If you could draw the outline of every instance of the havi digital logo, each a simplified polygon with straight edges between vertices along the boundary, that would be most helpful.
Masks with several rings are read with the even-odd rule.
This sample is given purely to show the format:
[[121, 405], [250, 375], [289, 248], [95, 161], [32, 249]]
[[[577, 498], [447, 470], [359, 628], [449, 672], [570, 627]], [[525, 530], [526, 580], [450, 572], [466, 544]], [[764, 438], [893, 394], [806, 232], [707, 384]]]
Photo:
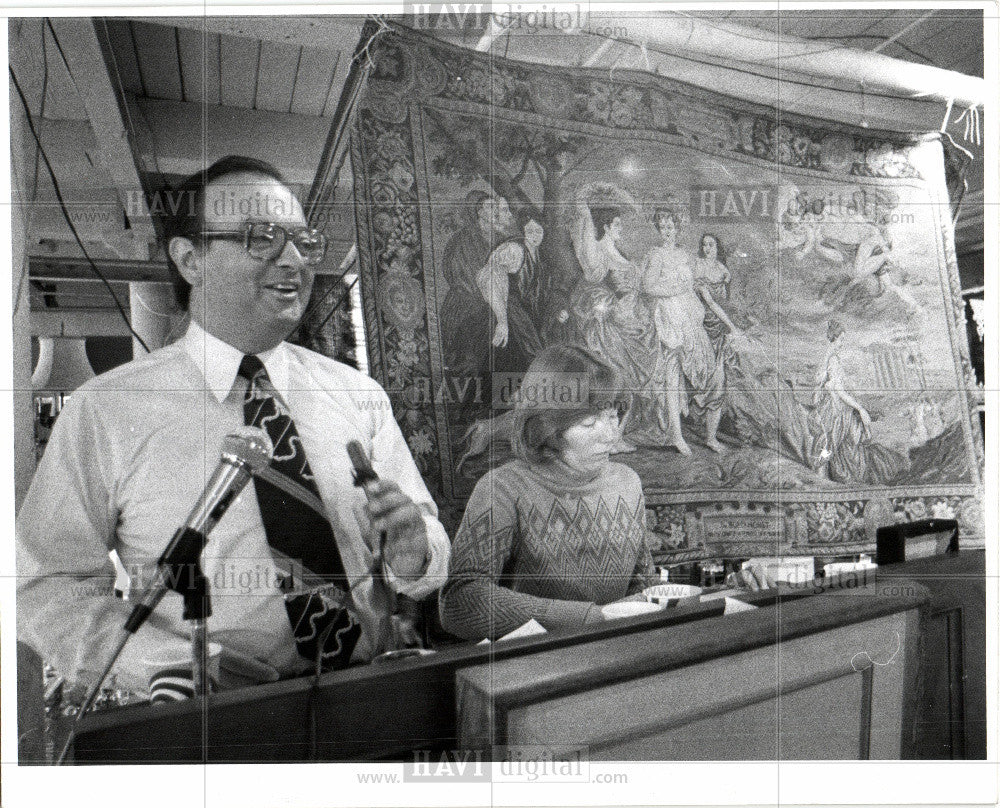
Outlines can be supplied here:
[[433, 781], [466, 782], [489, 781], [491, 773], [485, 753], [478, 750], [445, 750], [439, 751], [415, 750], [413, 763], [404, 763], [403, 782], [429, 782]]
[[454, 30], [481, 29], [487, 26], [493, 10], [492, 3], [412, 3], [406, 2], [403, 7], [403, 15], [412, 16], [412, 26], [417, 29], [432, 30], [439, 30], [443, 29]]

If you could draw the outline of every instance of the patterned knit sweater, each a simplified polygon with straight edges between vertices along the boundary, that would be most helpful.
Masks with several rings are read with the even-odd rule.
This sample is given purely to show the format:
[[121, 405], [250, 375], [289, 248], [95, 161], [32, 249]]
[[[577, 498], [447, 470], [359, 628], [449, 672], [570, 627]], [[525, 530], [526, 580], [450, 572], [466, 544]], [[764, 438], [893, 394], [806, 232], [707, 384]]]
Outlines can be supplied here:
[[533, 467], [517, 459], [486, 474], [475, 486], [453, 544], [448, 579], [441, 592], [441, 617], [445, 629], [466, 639], [499, 638], [534, 618], [547, 629], [579, 626], [596, 617], [597, 607], [636, 593], [652, 583], [653, 565], [646, 537], [644, 500], [639, 477], [627, 466], [610, 462], [598, 476], [581, 476], [560, 460]]

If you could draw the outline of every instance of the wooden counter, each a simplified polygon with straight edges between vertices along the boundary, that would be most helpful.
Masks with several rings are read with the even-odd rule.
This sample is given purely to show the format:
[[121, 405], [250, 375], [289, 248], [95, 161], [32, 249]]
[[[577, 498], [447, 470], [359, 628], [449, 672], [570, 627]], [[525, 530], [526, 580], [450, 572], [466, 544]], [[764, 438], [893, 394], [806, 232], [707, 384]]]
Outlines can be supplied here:
[[[980, 558], [934, 559], [911, 581], [911, 564], [881, 572], [877, 583], [861, 588], [780, 590], [745, 597], [760, 607], [756, 611], [722, 617], [722, 602], [697, 604], [566, 633], [552, 633], [488, 646], [458, 645], [427, 657], [359, 667], [335, 673], [223, 693], [206, 700], [160, 706], [141, 705], [95, 714], [81, 722], [75, 749], [77, 762], [94, 763], [413, 760], [414, 750], [484, 749], [507, 743], [586, 743], [592, 757], [623, 757], [627, 759], [878, 757], [922, 756], [939, 748], [926, 729], [950, 721], [947, 709], [961, 703], [964, 717], [980, 708], [969, 700], [983, 684], [966, 680], [961, 699], [940, 701], [945, 688], [931, 656], [919, 643], [945, 615], [934, 602], [935, 563], [943, 564], [947, 580], [982, 563]], [[984, 611], [964, 611], [963, 655], [984, 644]], [[963, 723], [945, 751], [971, 753]], [[971, 676], [983, 672], [965, 663]]]
[[651, 630], [633, 638], [619, 637], [589, 646], [585, 654], [576, 646], [459, 671], [459, 747], [486, 751], [499, 747], [582, 747], [590, 760], [648, 760], [893, 759], [910, 754], [917, 681], [920, 609], [930, 598], [919, 585], [902, 582], [899, 586], [879, 584], [792, 600], [712, 621], [718, 625], [696, 624]]

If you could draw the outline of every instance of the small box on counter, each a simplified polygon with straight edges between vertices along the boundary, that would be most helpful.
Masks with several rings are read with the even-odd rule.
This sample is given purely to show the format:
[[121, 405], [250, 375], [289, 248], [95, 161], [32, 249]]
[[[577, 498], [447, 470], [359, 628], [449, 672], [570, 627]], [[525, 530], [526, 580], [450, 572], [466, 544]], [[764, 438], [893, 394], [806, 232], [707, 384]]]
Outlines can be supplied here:
[[878, 528], [876, 534], [876, 543], [877, 547], [876, 560], [880, 566], [914, 560], [958, 551], [959, 539], [958, 521], [954, 519], [931, 519], [908, 522]]

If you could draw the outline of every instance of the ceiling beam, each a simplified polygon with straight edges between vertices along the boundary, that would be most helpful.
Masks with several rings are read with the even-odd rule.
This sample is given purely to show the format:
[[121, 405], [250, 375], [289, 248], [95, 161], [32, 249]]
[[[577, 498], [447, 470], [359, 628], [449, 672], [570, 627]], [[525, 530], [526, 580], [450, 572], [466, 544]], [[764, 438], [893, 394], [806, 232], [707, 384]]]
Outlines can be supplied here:
[[31, 325], [32, 335], [38, 337], [78, 337], [111, 336], [126, 337], [132, 334], [117, 310], [71, 309], [54, 309], [52, 310], [32, 310], [31, 315]]
[[[94, 263], [108, 282], [141, 282], [170, 283], [171, 279], [166, 261], [142, 261], [111, 259], [94, 259]], [[29, 261], [29, 277], [34, 280], [72, 280], [101, 282], [84, 257], [50, 257], [30, 256]]]
[[[101, 159], [124, 207], [130, 198], [143, 189], [134, 155], [135, 151], [128, 125], [123, 115], [124, 100], [112, 82], [106, 65], [94, 21], [86, 18], [59, 17], [51, 19], [52, 30], [65, 56], [67, 67], [85, 108]], [[131, 244], [130, 257], [140, 260], [149, 258], [149, 245], [156, 242], [155, 228], [147, 210], [140, 206], [129, 218], [130, 229], [118, 246]]]
[[313, 180], [330, 127], [330, 119], [276, 112], [141, 98], [130, 99], [141, 127], [138, 140], [142, 149], [141, 158], [148, 168], [165, 175], [187, 176], [203, 168], [205, 159], [209, 163], [229, 154], [239, 154], [264, 160], [276, 166], [292, 184], [309, 186]]
[[213, 16], [186, 17], [131, 17], [135, 20], [159, 25], [252, 39], [265, 42], [280, 43], [319, 48], [330, 51], [346, 50], [352, 53], [367, 17], [362, 15], [282, 16]]

